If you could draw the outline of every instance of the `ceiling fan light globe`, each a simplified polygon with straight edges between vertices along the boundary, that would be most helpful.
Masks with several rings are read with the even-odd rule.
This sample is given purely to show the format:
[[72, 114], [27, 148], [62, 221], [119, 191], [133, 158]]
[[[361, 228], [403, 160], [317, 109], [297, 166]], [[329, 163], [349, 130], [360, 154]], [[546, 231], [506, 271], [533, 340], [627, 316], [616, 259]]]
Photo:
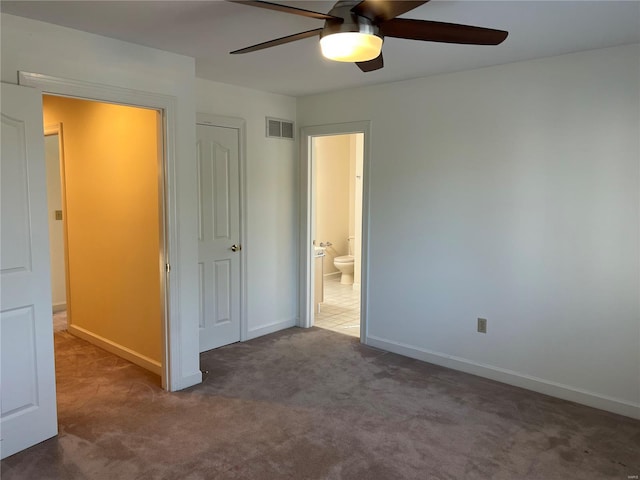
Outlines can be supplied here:
[[324, 36], [320, 40], [321, 49], [323, 56], [331, 60], [343, 62], [363, 62], [371, 60], [378, 57], [381, 51], [383, 39], [377, 35], [357, 32], [340, 32]]

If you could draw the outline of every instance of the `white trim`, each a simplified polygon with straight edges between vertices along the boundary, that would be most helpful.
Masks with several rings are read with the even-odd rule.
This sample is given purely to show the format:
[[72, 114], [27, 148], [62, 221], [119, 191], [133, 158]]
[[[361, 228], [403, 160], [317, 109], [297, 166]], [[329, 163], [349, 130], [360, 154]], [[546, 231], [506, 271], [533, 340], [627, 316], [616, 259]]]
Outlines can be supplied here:
[[248, 331], [248, 336], [247, 340], [259, 337], [289, 328], [297, 326], [298, 322], [298, 318], [293, 318], [288, 320], [277, 322], [264, 326], [259, 327]]
[[490, 379], [547, 395], [608, 411], [633, 418], [640, 419], [640, 404], [636, 404], [565, 385], [518, 372], [472, 361], [467, 359], [425, 349], [418, 347], [373, 336], [368, 336], [366, 343], [371, 346], [419, 360]]
[[72, 325], [67, 325], [68, 332], [93, 344], [101, 348], [117, 355], [160, 376], [162, 371], [162, 367], [160, 363], [135, 351], [78, 326]]
[[[63, 96], [90, 99], [106, 102], [150, 108], [161, 111], [163, 115], [165, 148], [164, 168], [165, 180], [165, 229], [168, 238], [164, 246], [165, 263], [171, 264], [170, 272], [166, 273], [165, 297], [167, 305], [163, 330], [162, 386], [171, 392], [201, 382], [201, 371], [186, 374], [182, 373], [182, 355], [189, 353], [181, 350], [180, 298], [180, 263], [178, 257], [179, 245], [177, 212], [176, 139], [176, 97], [113, 86], [56, 77], [40, 74], [19, 71], [18, 76], [20, 85], [34, 87], [45, 93]], [[197, 379], [199, 375], [200, 379], [190, 385], [187, 379]]]
[[361, 259], [361, 273], [360, 338], [361, 342], [366, 344], [368, 331], [367, 322], [368, 297], [369, 229], [370, 207], [369, 193], [370, 179], [370, 169], [371, 121], [359, 121], [344, 123], [302, 127], [300, 137], [301, 158], [300, 165], [300, 237], [299, 260], [300, 266], [299, 315], [298, 326], [305, 328], [312, 326], [313, 311], [312, 292], [313, 284], [312, 277], [313, 269], [312, 234], [310, 221], [313, 197], [312, 193], [311, 144], [312, 137], [359, 133], [364, 133], [363, 170], [362, 212]]
[[247, 237], [246, 190], [246, 123], [244, 119], [236, 117], [231, 117], [202, 113], [196, 113], [196, 124], [232, 128], [237, 129], [239, 133], [239, 189], [240, 197], [239, 202], [240, 224], [240, 244], [242, 247], [240, 258], [240, 341], [245, 341], [251, 338], [248, 331], [247, 302], [247, 257], [246, 253], [247, 249], [246, 241]]
[[63, 303], [53, 304], [52, 307], [52, 312], [54, 313], [56, 313], [67, 310], [67, 306], [66, 302], [61, 302]]
[[202, 373], [199, 369], [197, 372], [189, 375], [183, 375], [176, 380], [174, 377], [174, 383], [172, 383], [172, 391], [177, 391], [182, 390], [195, 385], [202, 383]]

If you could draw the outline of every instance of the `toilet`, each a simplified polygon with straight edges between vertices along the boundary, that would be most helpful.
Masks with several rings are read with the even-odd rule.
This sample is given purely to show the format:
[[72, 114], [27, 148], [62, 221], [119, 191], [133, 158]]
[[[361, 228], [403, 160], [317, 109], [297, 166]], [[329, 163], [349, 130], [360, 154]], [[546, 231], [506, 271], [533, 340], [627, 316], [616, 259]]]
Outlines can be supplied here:
[[343, 284], [352, 285], [354, 282], [354, 265], [353, 246], [354, 236], [350, 236], [347, 238], [348, 248], [348, 255], [340, 256], [334, 258], [334, 265], [341, 273], [341, 278], [340, 283]]
[[354, 280], [353, 274], [354, 274], [354, 255], [342, 255], [334, 258], [334, 264], [337, 269], [341, 272], [341, 277], [340, 284], [353, 284]]

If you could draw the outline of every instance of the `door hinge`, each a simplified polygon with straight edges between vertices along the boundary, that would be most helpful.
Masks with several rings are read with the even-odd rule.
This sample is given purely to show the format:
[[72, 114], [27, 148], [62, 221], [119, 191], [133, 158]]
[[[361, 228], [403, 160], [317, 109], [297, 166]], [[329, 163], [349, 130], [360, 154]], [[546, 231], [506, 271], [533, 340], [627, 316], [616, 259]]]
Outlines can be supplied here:
[[171, 267], [169, 263], [168, 262], [165, 266], [166, 273], [170, 273]]

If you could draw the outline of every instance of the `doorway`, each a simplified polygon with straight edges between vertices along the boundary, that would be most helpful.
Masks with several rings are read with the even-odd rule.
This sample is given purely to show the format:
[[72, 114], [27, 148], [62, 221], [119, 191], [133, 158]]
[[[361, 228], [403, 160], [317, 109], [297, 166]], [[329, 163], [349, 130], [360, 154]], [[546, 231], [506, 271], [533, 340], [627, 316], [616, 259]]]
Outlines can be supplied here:
[[313, 137], [311, 141], [312, 173], [312, 220], [314, 244], [314, 318], [313, 322], [315, 326], [351, 336], [360, 337], [360, 296], [362, 195], [363, 133], [354, 133]]
[[307, 327], [315, 325], [359, 337], [366, 344], [367, 333], [366, 322], [367, 290], [368, 226], [368, 206], [369, 122], [354, 122], [342, 124], [308, 127], [302, 128], [302, 200], [301, 265], [300, 326]]
[[63, 146], [61, 140], [61, 125], [45, 125], [44, 135], [47, 201], [47, 209], [49, 225], [49, 235], [51, 278], [53, 323], [54, 333], [67, 330], [67, 279], [65, 255], [65, 237], [63, 217], [64, 206], [63, 195], [64, 190], [63, 183], [63, 176], [61, 172], [63, 168], [62, 156]]
[[[72, 334], [128, 360], [162, 377], [163, 372], [164, 278], [164, 196], [162, 176], [163, 168], [163, 139], [160, 133], [161, 113], [157, 110], [67, 97], [43, 95], [43, 112], [47, 149], [51, 154], [58, 143], [59, 161], [59, 191], [55, 192], [53, 159], [47, 158], [49, 217], [51, 237], [51, 257], [52, 291], [62, 298], [54, 298], [53, 310], [62, 310], [61, 305], [66, 306], [66, 329]], [[54, 322], [62, 323], [59, 312], [54, 314]]]

